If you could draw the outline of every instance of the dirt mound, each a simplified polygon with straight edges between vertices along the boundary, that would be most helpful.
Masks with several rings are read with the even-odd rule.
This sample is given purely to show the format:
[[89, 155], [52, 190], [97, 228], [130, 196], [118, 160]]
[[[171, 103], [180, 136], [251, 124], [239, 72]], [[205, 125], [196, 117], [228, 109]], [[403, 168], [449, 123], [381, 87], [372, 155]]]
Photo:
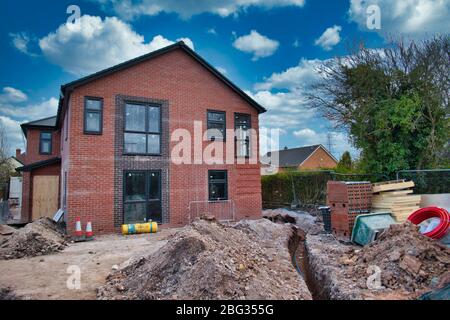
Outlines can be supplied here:
[[307, 212], [297, 211], [292, 211], [285, 209], [269, 209], [263, 211], [263, 217], [267, 219], [276, 223], [290, 223], [296, 226], [306, 234], [316, 234], [323, 233], [323, 224], [318, 217], [313, 216]]
[[417, 292], [429, 289], [439, 283], [441, 279], [450, 268], [450, 250], [437, 242], [420, 234], [417, 227], [407, 221], [403, 224], [393, 225], [380, 235], [379, 239], [361, 250], [348, 254], [343, 260], [349, 264], [355, 266], [349, 270], [351, 275], [364, 279], [367, 278], [367, 269], [368, 265], [377, 266], [381, 269], [381, 280], [382, 286], [391, 289], [401, 289], [410, 292]]
[[[283, 228], [268, 221], [241, 223], [239, 229], [222, 225], [214, 221], [197, 220], [193, 224], [182, 229], [163, 247], [154, 254], [140, 259], [108, 276], [106, 285], [98, 289], [98, 299], [311, 299], [309, 292], [300, 276], [296, 273], [289, 260], [289, 254], [286, 255], [287, 247], [272, 244], [273, 248], [263, 246], [257, 239], [260, 230], [267, 231], [268, 223], [279, 231]], [[274, 243], [286, 241], [288, 236], [278, 240]]]
[[15, 259], [25, 257], [29, 257], [50, 254], [61, 250], [67, 245], [63, 235], [56, 224], [50, 218], [42, 218], [21, 228], [17, 230], [8, 237], [3, 237], [0, 241], [0, 260]]

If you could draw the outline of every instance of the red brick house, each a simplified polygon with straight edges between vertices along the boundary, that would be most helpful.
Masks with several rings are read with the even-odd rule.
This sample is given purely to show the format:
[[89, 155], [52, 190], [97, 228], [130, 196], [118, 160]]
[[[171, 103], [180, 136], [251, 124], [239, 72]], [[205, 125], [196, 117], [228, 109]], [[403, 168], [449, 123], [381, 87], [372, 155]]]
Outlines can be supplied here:
[[[220, 216], [224, 211], [233, 212], [235, 220], [261, 217], [261, 193], [259, 161], [251, 162], [250, 158], [258, 157], [258, 116], [264, 109], [181, 41], [172, 45], [62, 86], [58, 111], [55, 117], [40, 120], [21, 125], [28, 140], [26, 153], [21, 157], [26, 165], [20, 169], [24, 172], [23, 192], [24, 196], [22, 215], [31, 220], [42, 214], [42, 207], [39, 190], [57, 181], [59, 193], [51, 196], [58, 199], [58, 208], [63, 208], [69, 233], [73, 232], [76, 217], [80, 217], [84, 224], [91, 220], [96, 234], [118, 232], [122, 224], [152, 220], [164, 225], [184, 225], [195, 214], [210, 213]], [[183, 157], [193, 161], [182, 164], [173, 162], [172, 151], [183, 139], [174, 138], [179, 129], [195, 137], [199, 128], [201, 135], [207, 129], [216, 129], [216, 136], [209, 134], [193, 147], [194, 151]], [[198, 160], [198, 151], [203, 152], [213, 145], [219, 151], [229, 147], [230, 142], [235, 148], [235, 157], [241, 161], [208, 164]], [[257, 136], [230, 136], [229, 130], [255, 131]], [[38, 176], [54, 177], [46, 181]]]
[[290, 149], [286, 147], [282, 150], [270, 152], [261, 157], [261, 175], [269, 175], [280, 172], [287, 169], [304, 170], [309, 170], [332, 169], [336, 167], [339, 161], [322, 145], [314, 145]]

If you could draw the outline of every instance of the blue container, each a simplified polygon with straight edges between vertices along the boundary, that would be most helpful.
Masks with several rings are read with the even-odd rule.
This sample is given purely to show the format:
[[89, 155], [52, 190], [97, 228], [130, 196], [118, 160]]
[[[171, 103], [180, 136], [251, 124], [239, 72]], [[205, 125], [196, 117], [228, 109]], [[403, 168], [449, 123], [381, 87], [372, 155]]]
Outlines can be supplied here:
[[351, 241], [354, 243], [364, 246], [376, 240], [378, 236], [383, 230], [387, 229], [391, 225], [396, 223], [395, 221], [389, 213], [372, 213], [360, 215], [356, 217], [354, 227], [353, 226]]

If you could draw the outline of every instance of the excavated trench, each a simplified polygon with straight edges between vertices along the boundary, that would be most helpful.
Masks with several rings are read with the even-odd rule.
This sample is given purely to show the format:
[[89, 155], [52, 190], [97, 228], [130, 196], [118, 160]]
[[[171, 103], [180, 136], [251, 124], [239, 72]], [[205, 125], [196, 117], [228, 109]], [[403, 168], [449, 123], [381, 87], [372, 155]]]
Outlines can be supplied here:
[[309, 262], [308, 251], [305, 244], [306, 238], [306, 232], [296, 226], [296, 220], [294, 217], [284, 216], [274, 216], [266, 219], [276, 223], [290, 223], [292, 226], [292, 233], [289, 239], [288, 245], [288, 249], [291, 257], [292, 265], [304, 280], [314, 300], [330, 300], [330, 296], [326, 285], [317, 278], [312, 267]]
[[305, 244], [306, 237], [306, 233], [300, 229], [293, 225], [293, 231], [288, 244], [292, 263], [297, 272], [301, 275], [305, 282], [314, 300], [329, 300], [330, 298], [326, 288], [316, 277], [314, 272], [309, 262], [308, 251]]

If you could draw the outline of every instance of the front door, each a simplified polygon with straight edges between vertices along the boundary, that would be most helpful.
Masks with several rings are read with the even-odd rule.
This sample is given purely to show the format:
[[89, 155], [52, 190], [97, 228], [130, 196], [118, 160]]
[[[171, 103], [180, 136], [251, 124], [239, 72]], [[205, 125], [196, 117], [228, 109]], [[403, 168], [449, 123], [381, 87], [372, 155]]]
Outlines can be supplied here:
[[124, 175], [124, 223], [140, 223], [149, 221], [162, 222], [161, 201], [161, 170], [149, 170], [147, 171], [127, 171]]
[[36, 220], [42, 217], [48, 217], [52, 218], [58, 209], [59, 180], [59, 176], [36, 176], [33, 178], [32, 193], [32, 221]]

